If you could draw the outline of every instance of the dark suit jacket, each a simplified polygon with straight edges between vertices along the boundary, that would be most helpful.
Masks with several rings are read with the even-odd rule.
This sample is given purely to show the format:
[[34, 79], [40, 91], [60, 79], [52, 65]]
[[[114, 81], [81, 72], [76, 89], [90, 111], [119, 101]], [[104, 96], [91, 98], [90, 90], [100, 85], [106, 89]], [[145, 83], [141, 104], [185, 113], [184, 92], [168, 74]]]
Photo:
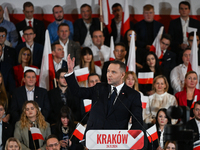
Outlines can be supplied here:
[[[80, 98], [88, 99], [92, 99], [92, 106], [89, 118], [87, 124], [87, 126], [86, 131], [92, 129], [127, 129], [128, 127], [128, 122], [130, 118], [131, 114], [128, 111], [122, 104], [122, 101], [128, 109], [132, 112], [139, 121], [142, 125], [143, 124], [142, 117], [142, 111], [140, 94], [136, 91], [124, 84], [115, 103], [111, 108], [110, 110], [107, 110], [107, 104], [111, 86], [109, 84], [105, 83], [98, 83], [94, 86], [90, 88], [80, 88], [75, 78], [74, 74], [71, 75], [65, 78], [72, 93]], [[134, 119], [133, 120], [132, 129], [141, 129], [141, 127], [138, 122]]]
[[6, 142], [8, 138], [13, 137], [13, 127], [9, 124], [2, 121], [2, 144], [4, 148], [6, 143]]
[[3, 61], [8, 63], [12, 65], [13, 66], [17, 64], [16, 55], [15, 49], [11, 47], [5, 45], [4, 50], [3, 56], [4, 55]]
[[[34, 41], [43, 45], [44, 45], [45, 35], [45, 27], [43, 21], [38, 20], [34, 18], [33, 23], [33, 27], [35, 31], [36, 35], [35, 39], [34, 40]], [[22, 43], [21, 37], [19, 33], [19, 31], [23, 30], [27, 25], [25, 19], [24, 20], [16, 24], [16, 28], [18, 32], [19, 38], [18, 37], [19, 41], [18, 43]]]
[[[147, 21], [143, 20], [141, 21], [136, 24], [135, 25], [135, 31], [137, 34], [137, 38], [136, 42], [138, 47], [145, 48], [147, 44], [148, 39], [146, 38], [148, 38], [147, 33], [147, 29], [146, 22]], [[159, 31], [161, 26], [165, 26], [163, 24], [157, 21], [153, 20], [153, 33], [154, 39], [151, 40], [155, 41], [154, 40], [157, 35]]]
[[199, 140], [199, 132], [198, 127], [196, 123], [195, 119], [192, 119], [188, 121], [186, 125], [186, 128], [189, 129], [193, 130], [195, 135], [194, 142], [198, 140]]
[[[27, 101], [27, 96], [25, 86], [24, 86], [17, 88], [14, 92], [13, 97], [12, 95], [11, 106], [11, 111], [12, 123], [14, 123], [20, 119], [20, 116], [22, 112], [22, 107], [25, 101]], [[47, 90], [39, 87], [35, 87], [34, 96], [34, 101], [36, 101], [41, 109], [41, 111], [46, 120], [47, 119], [50, 111], [50, 106], [48, 97], [47, 92]]]
[[[38, 43], [34, 42], [33, 52], [33, 56], [32, 60], [33, 64], [31, 65], [37, 66], [39, 69], [41, 66], [42, 59], [43, 53], [43, 49], [44, 49], [43, 45], [42, 45]], [[22, 48], [25, 47], [26, 47], [26, 43], [24, 42], [20, 44], [14, 49], [16, 49], [16, 53], [17, 59], [18, 60], [19, 53]]]

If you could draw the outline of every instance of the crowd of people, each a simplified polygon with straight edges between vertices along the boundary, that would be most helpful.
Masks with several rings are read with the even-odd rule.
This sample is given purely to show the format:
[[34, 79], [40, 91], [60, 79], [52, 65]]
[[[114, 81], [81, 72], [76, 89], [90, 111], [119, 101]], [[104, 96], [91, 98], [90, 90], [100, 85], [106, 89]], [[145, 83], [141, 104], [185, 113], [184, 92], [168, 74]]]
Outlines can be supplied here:
[[[197, 85], [199, 85], [199, 73], [188, 69], [193, 41], [195, 34], [197, 41], [197, 47], [199, 47], [199, 42], [200, 22], [190, 17], [190, 3], [186, 1], [179, 2], [179, 9], [180, 17], [171, 21], [169, 27], [167, 34], [164, 29], [160, 41], [160, 49], [162, 54], [159, 58], [151, 49], [152, 44], [163, 24], [154, 19], [154, 5], [148, 4], [143, 7], [143, 20], [134, 24], [130, 20], [130, 27], [122, 37], [123, 9], [120, 3], [116, 3], [112, 5], [112, 12], [114, 17], [110, 26], [113, 32], [109, 32], [108, 28], [103, 22], [103, 17], [97, 18], [92, 18], [92, 10], [90, 5], [84, 4], [80, 7], [81, 17], [74, 22], [64, 19], [64, 14], [62, 6], [56, 4], [52, 9], [55, 21], [49, 24], [47, 28], [50, 36], [52, 56], [52, 63], [54, 67], [55, 79], [50, 78], [50, 83], [54, 86], [49, 90], [39, 87], [39, 74], [34, 71], [40, 69], [42, 64], [45, 36], [45, 27], [43, 22], [34, 18], [34, 6], [30, 1], [23, 4], [24, 21], [14, 24], [3, 17], [4, 11], [2, 6], [0, 6], [0, 150], [4, 149], [9, 150], [13, 149], [20, 150], [36, 149], [41, 150], [45, 149], [49, 150], [53, 148], [65, 150], [80, 150], [85, 148], [73, 134], [73, 132], [78, 122], [87, 126], [86, 131], [92, 129], [128, 129], [128, 123], [132, 125], [131, 129], [144, 129], [139, 126], [149, 127], [156, 124], [157, 132], [160, 139], [153, 142], [153, 150], [169, 150], [176, 149], [176, 141], [164, 141], [164, 129], [167, 124], [175, 124], [180, 121], [176, 119], [170, 119], [167, 113], [167, 109], [171, 106], [186, 106], [190, 108], [190, 119], [187, 123], [186, 128], [194, 131], [195, 135], [194, 142], [200, 139], [199, 137], [200, 129], [199, 125], [200, 121], [199, 113], [200, 107], [200, 91]], [[135, 40], [136, 71], [127, 71], [127, 62], [131, 45], [131, 37]], [[88, 68], [89, 74], [87, 80], [77, 82], [72, 73], [83, 68]], [[152, 71], [154, 76], [152, 83], [138, 83], [138, 73], [150, 73]], [[37, 127], [42, 133], [44, 140], [33, 140], [30, 129], [32, 127]], [[84, 99], [91, 99], [94, 107], [88, 114], [84, 107]], [[146, 108], [142, 110], [141, 99], [143, 96], [148, 96]], [[193, 32], [187, 33], [187, 27], [192, 27], [197, 29], [197, 35]], [[110, 48], [110, 39], [112, 35], [114, 42], [114, 50]], [[143, 149], [152, 149], [151, 143], [147, 142]], [[139, 124], [135, 119], [126, 109], [129, 109], [137, 117]], [[110, 61], [110, 54], [113, 52], [115, 60]], [[200, 65], [200, 51], [198, 51], [198, 65]], [[101, 23], [103, 23], [103, 30], [101, 31]], [[132, 31], [136, 32], [133, 38]]]

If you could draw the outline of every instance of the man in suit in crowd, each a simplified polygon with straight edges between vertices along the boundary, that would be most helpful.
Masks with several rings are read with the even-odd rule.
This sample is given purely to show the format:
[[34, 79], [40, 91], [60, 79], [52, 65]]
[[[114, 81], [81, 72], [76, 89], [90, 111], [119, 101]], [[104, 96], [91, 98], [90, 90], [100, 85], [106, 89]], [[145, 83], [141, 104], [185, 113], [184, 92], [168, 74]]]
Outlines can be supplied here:
[[62, 106], [66, 105], [67, 106], [72, 110], [74, 118], [76, 121], [80, 121], [80, 103], [78, 98], [72, 95], [70, 89], [69, 89], [66, 81], [64, 77], [64, 76], [67, 72], [67, 69], [64, 68], [57, 70], [56, 75], [57, 87], [49, 91], [48, 93], [51, 109], [51, 111], [49, 117], [49, 123], [52, 124], [57, 122], [57, 117], [59, 116], [60, 110], [62, 107]]
[[64, 50], [64, 59], [66, 60], [69, 53], [72, 58], [75, 57], [76, 59], [76, 65], [79, 65], [80, 59], [80, 53], [81, 49], [79, 44], [75, 42], [70, 39], [69, 38], [70, 34], [70, 30], [69, 25], [65, 23], [61, 23], [58, 27], [58, 29], [57, 33], [59, 38], [57, 42], [58, 42], [63, 46]]
[[51, 135], [47, 138], [46, 143], [46, 150], [52, 150], [53, 147], [53, 150], [60, 150], [61, 145], [60, 147], [60, 141], [57, 139], [59, 138], [54, 135]]
[[72, 41], [74, 33], [73, 25], [71, 21], [67, 20], [64, 19], [64, 15], [63, 8], [59, 5], [55, 5], [52, 10], [53, 11], [53, 15], [55, 19], [55, 21], [49, 24], [47, 28], [48, 28], [50, 38], [51, 42], [52, 43], [53, 43], [59, 39], [59, 37], [57, 33], [58, 27], [61, 23], [65, 23], [68, 24], [70, 32], [69, 39], [71, 39]]
[[148, 4], [143, 7], [143, 16], [145, 18], [141, 21], [135, 24], [135, 31], [137, 34], [137, 38], [136, 43], [138, 47], [145, 48], [148, 50], [149, 50], [156, 36], [159, 31], [161, 26], [165, 26], [159, 22], [154, 20], [154, 16], [155, 14], [154, 10], [154, 6], [150, 4]]
[[190, 27], [197, 28], [199, 32], [200, 30], [200, 23], [199, 21], [189, 17], [190, 11], [190, 3], [186, 1], [183, 1], [179, 3], [179, 9], [180, 17], [171, 21], [170, 23], [168, 32], [171, 36], [172, 37], [171, 50], [176, 53], [177, 56], [181, 55], [181, 53], [187, 46], [187, 27]]
[[[116, 46], [115, 47], [114, 52], [115, 60], [123, 62], [126, 66], [127, 62], [125, 58], [127, 52], [125, 47], [124, 43], [118, 43], [114, 45]], [[101, 82], [106, 82], [107, 84], [107, 69], [108, 67], [112, 61], [108, 61], [104, 63], [102, 70]]]
[[26, 47], [30, 49], [32, 54], [32, 65], [37, 66], [39, 68], [41, 67], [41, 63], [43, 54], [43, 47], [44, 49], [43, 45], [40, 44], [36, 42], [34, 42], [34, 39], [36, 36], [34, 28], [29, 26], [26, 26], [23, 30], [23, 36], [25, 40], [26, 41], [20, 44], [15, 48], [16, 50], [17, 55], [17, 59], [18, 61], [18, 57], [20, 50], [24, 47]]
[[27, 26], [30, 26], [34, 28], [36, 35], [35, 39], [33, 40], [36, 42], [40, 44], [44, 45], [45, 35], [45, 27], [43, 22], [34, 18], [33, 16], [34, 12], [34, 5], [30, 2], [25, 2], [23, 5], [23, 12], [25, 16], [25, 19], [22, 21], [16, 24], [16, 27], [18, 32], [19, 38], [18, 36], [19, 42], [20, 44], [22, 41], [21, 37], [20, 32], [21, 31]]
[[[86, 131], [93, 129], [119, 129], [117, 130], [124, 129], [128, 129], [128, 123], [131, 115], [128, 110], [129, 109], [139, 122], [137, 122], [134, 118], [132, 122], [133, 123], [131, 129], [141, 129], [141, 124], [143, 124], [142, 115], [142, 111], [140, 94], [138, 92], [124, 84], [123, 79], [125, 75], [126, 66], [123, 62], [117, 61], [112, 61], [109, 66], [107, 73], [108, 83], [98, 83], [94, 86], [90, 88], [84, 88], [79, 87], [74, 75], [73, 70], [75, 59], [71, 60], [69, 55], [67, 61], [68, 63], [68, 74], [65, 75], [65, 78], [72, 93], [80, 98], [84, 98], [84, 99], [88, 98], [92, 100], [93, 107], [91, 109], [89, 119], [88, 119]], [[126, 109], [123, 105], [124, 104], [128, 108]]]
[[20, 116], [22, 112], [22, 107], [25, 101], [29, 100], [27, 101], [33, 100], [37, 102], [44, 117], [47, 119], [50, 111], [49, 98], [48, 100], [47, 90], [42, 88], [38, 87], [35, 86], [36, 80], [36, 73], [32, 70], [26, 70], [24, 74], [24, 78], [25, 86], [22, 86], [16, 89], [12, 97], [11, 104], [11, 121], [13, 125], [20, 119]]
[[[122, 21], [123, 9], [121, 5], [122, 4], [116, 3], [112, 5], [112, 12], [114, 16], [114, 18], [112, 20], [111, 27], [112, 31], [110, 35], [111, 36], [113, 36], [114, 42], [115, 43], [123, 42], [123, 38], [121, 34]], [[132, 29], [134, 28], [134, 24], [130, 21], [130, 28]]]

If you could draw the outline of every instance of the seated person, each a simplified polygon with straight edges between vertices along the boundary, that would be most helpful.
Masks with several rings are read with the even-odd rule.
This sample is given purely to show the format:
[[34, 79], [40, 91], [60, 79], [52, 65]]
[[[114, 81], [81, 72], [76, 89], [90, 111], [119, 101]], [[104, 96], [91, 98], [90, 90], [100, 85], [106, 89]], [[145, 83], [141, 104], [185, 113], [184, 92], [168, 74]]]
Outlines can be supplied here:
[[14, 150], [12, 149], [17, 150], [22, 150], [21, 144], [20, 144], [19, 140], [13, 137], [10, 137], [6, 142], [5, 150]]
[[56, 150], [60, 150], [60, 144], [58, 138], [54, 135], [49, 135], [46, 141], [47, 145], [46, 143], [46, 150], [53, 150], [51, 149]]

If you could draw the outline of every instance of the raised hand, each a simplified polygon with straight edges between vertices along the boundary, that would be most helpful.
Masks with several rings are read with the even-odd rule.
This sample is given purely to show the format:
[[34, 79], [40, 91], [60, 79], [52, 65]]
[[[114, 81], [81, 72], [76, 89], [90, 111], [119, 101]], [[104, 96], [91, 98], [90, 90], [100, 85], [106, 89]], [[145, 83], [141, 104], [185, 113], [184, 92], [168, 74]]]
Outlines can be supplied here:
[[70, 53], [67, 58], [68, 72], [69, 73], [73, 72], [74, 65], [75, 63], [74, 64], [75, 60], [74, 56], [72, 60], [70, 57]]

